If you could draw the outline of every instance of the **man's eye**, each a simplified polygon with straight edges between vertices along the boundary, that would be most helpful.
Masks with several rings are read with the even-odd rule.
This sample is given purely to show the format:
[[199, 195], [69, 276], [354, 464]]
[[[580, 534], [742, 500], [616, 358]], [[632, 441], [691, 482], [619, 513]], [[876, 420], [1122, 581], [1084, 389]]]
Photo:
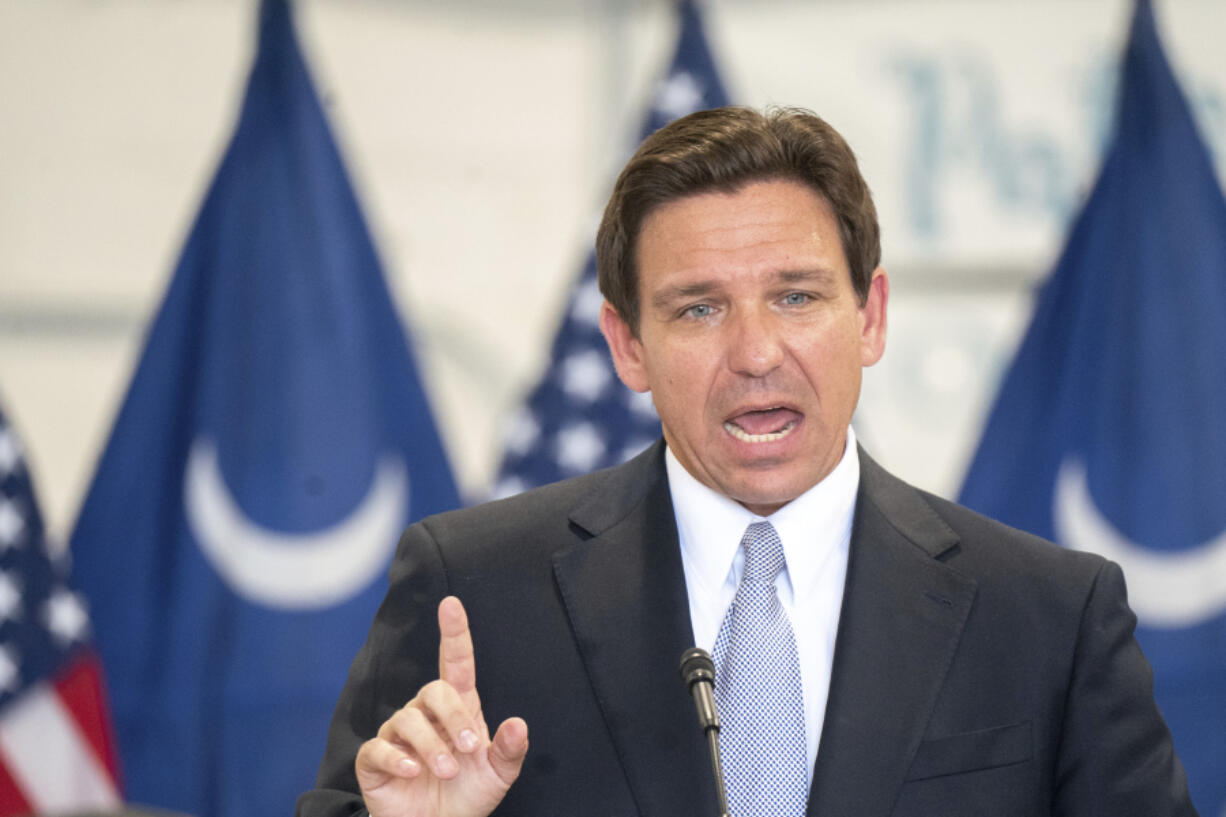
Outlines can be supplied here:
[[704, 318], [712, 315], [712, 307], [708, 304], [695, 304], [686, 308], [683, 313], [685, 317], [700, 318]]
[[785, 295], [783, 300], [785, 304], [793, 306], [803, 305], [809, 302], [812, 298], [808, 294], [800, 292], [793, 292]]

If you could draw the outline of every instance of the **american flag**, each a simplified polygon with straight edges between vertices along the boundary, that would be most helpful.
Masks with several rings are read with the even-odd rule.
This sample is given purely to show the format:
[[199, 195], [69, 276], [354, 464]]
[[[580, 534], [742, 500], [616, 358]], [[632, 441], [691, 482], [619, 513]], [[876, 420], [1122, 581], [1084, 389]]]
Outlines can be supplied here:
[[120, 805], [116, 754], [110, 731], [98, 660], [88, 646], [89, 620], [83, 600], [67, 585], [65, 566], [53, 560], [45, 544], [44, 529], [21, 445], [0, 410], [0, 816], [112, 809]]
[[[617, 378], [607, 346], [598, 328], [598, 318], [603, 299], [598, 288], [595, 256], [591, 253], [573, 290], [543, 378], [510, 423], [505, 440], [505, 454], [493, 495], [499, 497], [622, 462], [643, 450], [659, 436], [661, 428], [649, 393], [638, 394], [624, 387]], [[680, 21], [678, 44], [668, 72], [655, 84], [651, 105], [641, 135], [642, 139], [674, 119], [699, 110], [728, 105], [727, 96], [709, 49], [697, 5], [689, 0], [678, 3]]]

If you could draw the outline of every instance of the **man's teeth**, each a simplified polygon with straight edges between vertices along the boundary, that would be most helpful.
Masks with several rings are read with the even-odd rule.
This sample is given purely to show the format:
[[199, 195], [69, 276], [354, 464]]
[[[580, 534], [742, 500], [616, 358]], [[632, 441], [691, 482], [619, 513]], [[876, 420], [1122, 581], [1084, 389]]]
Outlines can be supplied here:
[[789, 421], [786, 425], [777, 431], [763, 434], [750, 434], [731, 422], [724, 422], [724, 429], [732, 436], [741, 441], [751, 443], [759, 443], [777, 441], [788, 435], [796, 426], [796, 421]]

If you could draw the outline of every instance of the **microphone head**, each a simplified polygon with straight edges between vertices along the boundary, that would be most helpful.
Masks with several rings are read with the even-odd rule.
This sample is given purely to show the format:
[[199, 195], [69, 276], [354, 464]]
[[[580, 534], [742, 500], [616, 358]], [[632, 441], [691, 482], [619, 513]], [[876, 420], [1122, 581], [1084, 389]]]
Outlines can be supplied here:
[[688, 649], [682, 654], [680, 664], [680, 674], [688, 687], [699, 681], [714, 682], [714, 666], [712, 658], [703, 648], [693, 647]]

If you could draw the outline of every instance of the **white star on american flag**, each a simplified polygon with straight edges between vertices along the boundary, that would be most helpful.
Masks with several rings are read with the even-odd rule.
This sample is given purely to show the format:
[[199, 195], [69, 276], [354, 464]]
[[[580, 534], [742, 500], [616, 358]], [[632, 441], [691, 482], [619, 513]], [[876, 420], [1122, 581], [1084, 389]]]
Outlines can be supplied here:
[[600, 310], [603, 304], [604, 299], [600, 291], [596, 280], [592, 279], [577, 290], [571, 310], [572, 317], [576, 320], [594, 326], [598, 324]]
[[25, 527], [25, 519], [15, 501], [0, 497], [0, 550], [7, 549], [17, 544], [17, 539]]
[[561, 466], [573, 472], [585, 472], [591, 469], [605, 452], [605, 444], [595, 426], [590, 423], [583, 423], [560, 430], [557, 439], [558, 444], [557, 459]]
[[60, 644], [64, 646], [83, 639], [88, 632], [89, 626], [88, 614], [80, 597], [67, 589], [59, 588], [48, 598], [45, 609], [46, 623], [48, 629]]
[[527, 452], [540, 436], [540, 425], [533, 413], [526, 409], [521, 409], [514, 415], [505, 435], [505, 442], [507, 449], [518, 455], [522, 455]]
[[562, 362], [560, 375], [562, 388], [570, 396], [590, 402], [598, 398], [610, 381], [612, 375], [607, 357], [603, 354], [594, 350], [587, 350], [570, 355]]
[[702, 104], [704, 91], [693, 75], [685, 71], [680, 71], [670, 75], [658, 85], [654, 106], [655, 110], [672, 118], [678, 118], [694, 112]]

